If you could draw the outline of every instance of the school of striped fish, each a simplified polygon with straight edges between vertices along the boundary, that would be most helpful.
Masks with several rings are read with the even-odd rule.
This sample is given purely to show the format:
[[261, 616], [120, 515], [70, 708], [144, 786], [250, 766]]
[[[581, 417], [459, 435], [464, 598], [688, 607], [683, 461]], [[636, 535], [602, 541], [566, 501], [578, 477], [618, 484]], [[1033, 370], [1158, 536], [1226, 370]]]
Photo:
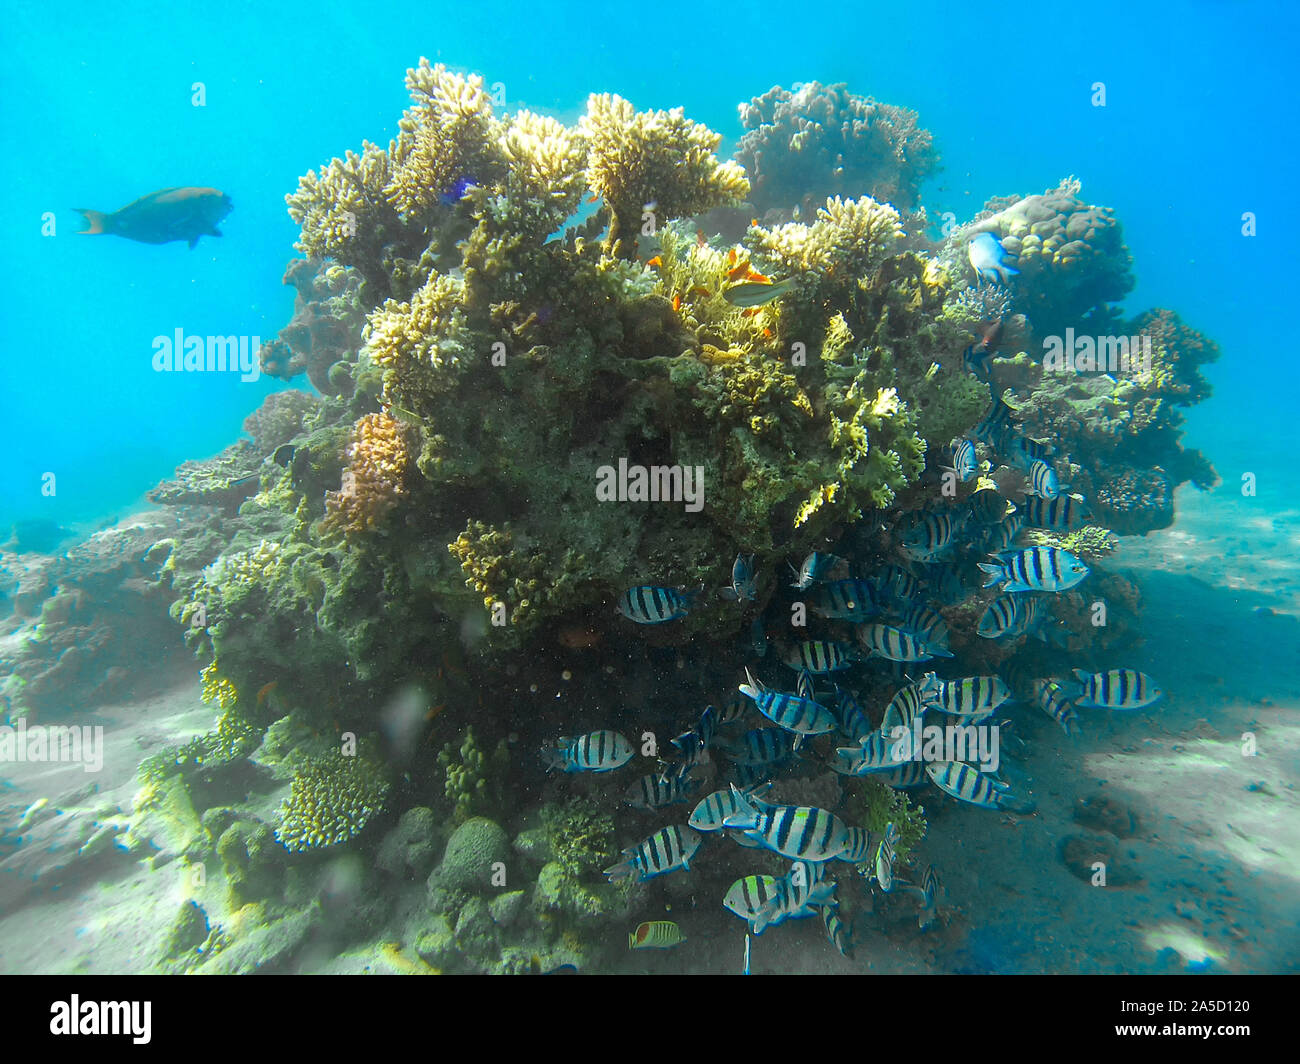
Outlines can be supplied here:
[[[769, 851], [790, 863], [784, 876], [751, 871], [737, 878], [719, 900], [755, 937], [789, 920], [820, 916], [831, 946], [852, 957], [854, 929], [840, 911], [837, 891], [858, 890], [914, 898], [921, 930], [935, 921], [941, 882], [931, 866], [912, 883], [899, 874], [897, 826], [890, 822], [878, 837], [827, 808], [773, 803], [763, 795], [782, 776], [821, 765], [845, 777], [872, 776], [895, 790], [929, 787], [961, 804], [1025, 816], [1036, 806], [987, 765], [934, 755], [911, 742], [925, 723], [1004, 728], [1003, 707], [1019, 703], [1046, 714], [1070, 737], [1080, 731], [1080, 710], [1139, 710], [1163, 696], [1154, 679], [1131, 668], [1072, 669], [1064, 676], [969, 675], [950, 647], [952, 610], [991, 588], [994, 592], [970, 635], [995, 641], [1030, 636], [1062, 648], [1052, 600], [1088, 580], [1089, 566], [1062, 547], [1017, 543], [1027, 529], [1064, 533], [1083, 527], [1091, 515], [1086, 500], [1059, 483], [1051, 445], [1023, 435], [1008, 404], [996, 397], [986, 416], [950, 448], [951, 464], [940, 469], [947, 480], [964, 486], [981, 474], [978, 442], [991, 456], [986, 466], [1003, 465], [1024, 474], [1024, 496], [1011, 500], [985, 479], [968, 490], [944, 491], [934, 504], [847, 532], [834, 552], [814, 551], [791, 569], [788, 588], [779, 577], [765, 581], [753, 555], [735, 558], [729, 584], [712, 593], [736, 611], [747, 636], [740, 649], [751, 660], [729, 695], [706, 707], [654, 755], [659, 764], [624, 790], [625, 805], [645, 813], [691, 804], [684, 822], [664, 826], [626, 847], [605, 874], [611, 879], [646, 880], [691, 868], [725, 845]], [[618, 771], [637, 756], [631, 740], [614, 730], [562, 737], [544, 751], [549, 768], [571, 774]], [[636, 625], [668, 625], [688, 617], [708, 591], [639, 583], [619, 595], [617, 613]], [[685, 940], [671, 921], [647, 921], [628, 936], [631, 949], [667, 949]], [[798, 637], [779, 639], [780, 656], [755, 675], [767, 655], [768, 633], [791, 625]], [[711, 776], [717, 788], [700, 794]]]

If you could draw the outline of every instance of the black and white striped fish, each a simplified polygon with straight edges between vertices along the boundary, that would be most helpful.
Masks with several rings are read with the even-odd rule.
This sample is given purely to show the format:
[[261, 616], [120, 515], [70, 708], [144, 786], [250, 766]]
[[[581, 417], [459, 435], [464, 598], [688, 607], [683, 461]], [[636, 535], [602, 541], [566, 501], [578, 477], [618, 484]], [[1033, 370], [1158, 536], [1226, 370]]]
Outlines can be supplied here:
[[751, 875], [735, 881], [724, 895], [723, 906], [746, 921], [752, 920], [777, 894], [779, 878], [768, 875]]
[[697, 831], [709, 832], [722, 830], [725, 818], [737, 812], [738, 808], [733, 797], [731, 788], [714, 791], [699, 801], [690, 815], [687, 823]]
[[870, 834], [867, 829], [854, 826], [848, 826], [848, 839], [845, 849], [832, 859], [854, 864], [862, 864], [870, 859], [871, 851], [871, 841]]
[[898, 885], [908, 892], [918, 896], [919, 907], [918, 926], [923, 930], [933, 920], [939, 887], [939, 879], [932, 865], [927, 867], [921, 885], [909, 884], [899, 879]]
[[943, 685], [937, 679], [934, 673], [928, 673], [921, 682], [909, 684], [901, 688], [894, 694], [886, 708], [880, 729], [881, 733], [886, 736], [893, 736], [897, 728], [911, 729], [913, 721], [924, 714], [926, 710], [942, 692]]
[[975, 490], [967, 500], [967, 509], [971, 519], [977, 524], [983, 526], [995, 525], [1008, 516], [1015, 513], [1017, 509], [1014, 503], [1002, 496], [995, 488], [986, 487]]
[[855, 579], [845, 579], [828, 583], [818, 588], [809, 605], [815, 614], [826, 619], [860, 622], [879, 614], [880, 608], [876, 602], [872, 584], [868, 581]]
[[673, 824], [656, 832], [637, 845], [622, 851], [624, 860], [604, 871], [611, 881], [633, 876], [642, 881], [682, 868], [689, 870], [689, 862], [703, 842], [703, 837], [691, 828]]
[[681, 592], [676, 589], [656, 586], [639, 586], [628, 589], [620, 597], [616, 611], [636, 623], [649, 625], [666, 623], [686, 616], [690, 610], [697, 592]]
[[1007, 516], [995, 525], [989, 529], [984, 541], [985, 550], [991, 554], [1000, 554], [1009, 549], [1023, 530], [1025, 526], [1025, 515], [1021, 512], [1016, 512]]
[[858, 776], [895, 770], [905, 763], [909, 740], [896, 740], [883, 731], [878, 730], [871, 733], [854, 746], [837, 748], [829, 767], [834, 771], [843, 775]]
[[928, 783], [928, 776], [925, 770], [925, 762], [920, 760], [905, 760], [900, 767], [887, 772], [876, 773], [874, 777], [893, 789], [902, 790], [912, 789]]
[[1006, 458], [1009, 464], [1028, 471], [1035, 461], [1042, 461], [1049, 457], [1055, 449], [1051, 444], [1039, 441], [1016, 433], [1008, 439], [1006, 449]]
[[832, 554], [815, 552], [808, 554], [797, 571], [790, 566], [796, 577], [795, 582], [791, 586], [797, 590], [805, 590], [813, 584], [825, 580], [833, 568], [844, 560]]
[[834, 897], [835, 883], [823, 879], [822, 864], [798, 860], [792, 867], [790, 872], [777, 883], [776, 895], [751, 919], [750, 928], [753, 935], [761, 935], [766, 928], [782, 923], [787, 919], [812, 916], [816, 907], [829, 903]]
[[905, 631], [909, 631], [921, 637], [925, 643], [946, 648], [948, 644], [949, 632], [946, 622], [940, 614], [923, 603], [918, 603], [905, 612], [898, 622], [898, 627]]
[[926, 763], [926, 770], [932, 782], [943, 791], [964, 802], [986, 808], [1006, 809], [1012, 812], [1030, 812], [1033, 808], [1033, 802], [1022, 801], [1011, 794], [1009, 785], [965, 763], [936, 761]]
[[1069, 532], [1083, 527], [1092, 516], [1090, 507], [1080, 495], [1060, 494], [1054, 498], [1044, 498], [1036, 496], [1026, 496], [1024, 510], [1026, 526], [1060, 532]]
[[929, 643], [912, 633], [884, 624], [863, 625], [858, 630], [858, 638], [869, 657], [877, 657], [892, 661], [909, 662], [924, 661], [936, 656], [947, 657], [953, 656], [946, 648]]
[[804, 640], [793, 647], [785, 659], [785, 664], [793, 668], [819, 675], [852, 667], [857, 656], [856, 649], [849, 644], [824, 640]]
[[947, 471], [954, 472], [960, 481], [964, 483], [976, 475], [979, 468], [974, 445], [968, 438], [962, 437], [952, 441], [951, 445], [953, 462], [952, 467], [946, 467]]
[[891, 821], [886, 826], [884, 834], [877, 848], [875, 863], [875, 878], [882, 891], [886, 893], [891, 891], [894, 883], [893, 866], [896, 859], [896, 847], [898, 839], [897, 829]]
[[1056, 472], [1051, 465], [1040, 459], [1036, 459], [1031, 464], [1028, 473], [1031, 491], [1033, 495], [1045, 500], [1055, 500], [1060, 493], [1060, 487]]
[[899, 566], [891, 565], [886, 567], [873, 579], [878, 592], [877, 597], [882, 606], [888, 605], [899, 610], [908, 608], [921, 594], [921, 586], [916, 576]]
[[1159, 700], [1164, 693], [1148, 675], [1129, 669], [1118, 669], [1092, 674], [1075, 668], [1074, 674], [1080, 684], [1080, 695], [1073, 700], [1077, 706], [1085, 708], [1104, 708], [1120, 710], [1130, 710], [1144, 708]]
[[947, 551], [952, 544], [954, 537], [964, 523], [965, 514], [960, 511], [945, 512], [931, 512], [923, 515], [902, 534], [900, 550], [914, 560], [925, 561]]
[[1049, 716], [1058, 722], [1069, 737], [1080, 730], [1078, 716], [1069, 698], [1068, 692], [1061, 683], [1053, 679], [1041, 679], [1034, 682], [1033, 686], [1035, 703]]
[[741, 693], [753, 699], [760, 713], [783, 729], [803, 735], [823, 734], [835, 730], [836, 726], [835, 718], [828, 709], [812, 699], [793, 694], [768, 690], [760, 684], [747, 672], [747, 683], [739, 687]]
[[993, 713], [998, 707], [1011, 698], [1012, 692], [1005, 682], [998, 676], [981, 675], [943, 682], [937, 708], [948, 714], [982, 719]]
[[1014, 426], [1014, 410], [1003, 400], [998, 397], [973, 430], [976, 439], [995, 447], [1000, 446], [1007, 434]]
[[794, 734], [779, 727], [751, 729], [736, 739], [721, 737], [715, 739], [714, 746], [725, 757], [738, 765], [753, 767], [765, 767], [781, 763], [794, 756]]
[[852, 958], [853, 946], [848, 927], [838, 912], [838, 906], [829, 904], [820, 906], [823, 922], [829, 939], [836, 948], [843, 956]]
[[1041, 591], [1063, 591], [1074, 587], [1089, 575], [1089, 567], [1068, 551], [1051, 546], [1036, 546], [1001, 555], [993, 563], [979, 563], [979, 567], [987, 574], [984, 587], [1001, 586], [1002, 590], [1008, 592]]
[[643, 776], [626, 791], [624, 796], [626, 803], [634, 808], [644, 810], [655, 810], [686, 801], [700, 785], [699, 780], [687, 775], [667, 772]]
[[554, 748], [548, 752], [550, 759], [547, 770], [562, 769], [565, 773], [584, 772], [605, 772], [615, 770], [630, 761], [634, 755], [634, 750], [630, 742], [622, 735], [612, 731], [602, 730], [575, 737], [561, 737]]
[[724, 826], [743, 829], [749, 837], [761, 841], [764, 847], [792, 860], [820, 862], [828, 860], [843, 850], [847, 842], [847, 826], [830, 811], [819, 808], [769, 804], [752, 797], [748, 798], [733, 787], [733, 794], [738, 806], [737, 812], [724, 820]]
[[851, 691], [838, 687], [835, 713], [840, 733], [855, 742], [868, 736], [873, 730], [865, 712]]

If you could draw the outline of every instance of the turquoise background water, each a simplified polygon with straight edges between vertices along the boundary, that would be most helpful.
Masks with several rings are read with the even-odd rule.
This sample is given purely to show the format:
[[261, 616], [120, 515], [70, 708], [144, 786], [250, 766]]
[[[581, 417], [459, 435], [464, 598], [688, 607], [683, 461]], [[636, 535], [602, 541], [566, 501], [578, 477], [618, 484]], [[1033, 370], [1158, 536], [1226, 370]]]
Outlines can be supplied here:
[[[1296, 215], [1289, 199], [1300, 157], [1291, 66], [1300, 38], [1300, 15], [1292, 5], [1218, 2], [1150, 5], [928, 4], [834, 6], [750, 3], [712, 10], [696, 4], [631, 5], [612, 15], [591, 4], [220, 4], [189, 11], [152, 3], [127, 11], [76, 3], [11, 6], [0, 24], [0, 138], [8, 165], [0, 169], [0, 231], [10, 255], [1, 394], [0, 531], [17, 518], [91, 523], [127, 508], [183, 460], [211, 455], [239, 436], [241, 422], [280, 381], [239, 382], [237, 375], [153, 373], [151, 340], [174, 332], [274, 336], [292, 314], [292, 291], [279, 283], [297, 232], [282, 202], [300, 174], [370, 140], [387, 143], [406, 104], [402, 73], [424, 55], [504, 84], [508, 110], [524, 106], [574, 120], [592, 91], [617, 92], [641, 109], [679, 106], [725, 136], [724, 155], [741, 134], [736, 105], [778, 84], [847, 81], [850, 91], [914, 108], [935, 136], [945, 167], [923, 190], [926, 208], [968, 219], [989, 196], [1044, 191], [1072, 172], [1082, 180], [1084, 199], [1116, 208], [1139, 280], [1125, 307], [1168, 306], [1223, 345], [1223, 359], [1208, 371], [1218, 394], [1190, 416], [1188, 442], [1229, 463], [1296, 452], [1295, 403], [1300, 387], [1289, 312]], [[222, 239], [152, 246], [111, 238], [81, 239], [75, 206], [110, 211], [168, 185], [214, 185], [234, 198]], [[1256, 212], [1258, 236], [1242, 237], [1244, 211]], [[41, 474], [56, 473], [57, 495], [41, 496]], [[1090, 105], [1096, 81], [1106, 84], [1107, 107]], [[57, 236], [41, 236], [43, 213], [56, 216]], [[206, 107], [190, 104], [195, 81], [206, 86]]]

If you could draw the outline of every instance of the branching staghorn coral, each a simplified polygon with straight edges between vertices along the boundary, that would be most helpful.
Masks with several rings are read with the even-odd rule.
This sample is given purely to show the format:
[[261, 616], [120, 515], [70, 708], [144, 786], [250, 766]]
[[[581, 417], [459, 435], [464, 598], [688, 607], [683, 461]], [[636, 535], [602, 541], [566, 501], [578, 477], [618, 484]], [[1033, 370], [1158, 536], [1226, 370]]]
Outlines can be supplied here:
[[750, 190], [742, 169], [734, 163], [719, 163], [714, 153], [722, 136], [684, 117], [683, 110], [635, 112], [630, 102], [612, 94], [592, 94], [580, 126], [588, 146], [587, 182], [605, 200], [610, 212], [609, 228], [604, 247], [608, 256], [630, 260], [635, 254], [644, 211], [653, 214], [658, 226], [672, 219], [699, 213], [712, 207], [742, 201]]

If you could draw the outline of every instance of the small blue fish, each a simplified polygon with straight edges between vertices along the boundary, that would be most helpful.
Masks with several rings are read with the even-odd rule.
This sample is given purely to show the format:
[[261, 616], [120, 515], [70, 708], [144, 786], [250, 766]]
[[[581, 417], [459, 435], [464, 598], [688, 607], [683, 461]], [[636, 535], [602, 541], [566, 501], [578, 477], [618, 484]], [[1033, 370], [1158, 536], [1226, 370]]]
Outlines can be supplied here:
[[742, 555], [738, 555], [733, 565], [731, 586], [724, 588], [720, 591], [720, 596], [730, 601], [756, 601], [756, 578], [754, 564], [754, 556], [746, 557]]
[[814, 551], [805, 558], [801, 566], [796, 572], [796, 580], [791, 586], [797, 590], [805, 590], [814, 583], [824, 580], [827, 575], [842, 559], [834, 555]]
[[1020, 271], [1007, 264], [1008, 255], [998, 238], [991, 233], [979, 233], [969, 242], [968, 253], [970, 262], [980, 280], [995, 283], [1007, 284], [1010, 277], [1019, 275]]

